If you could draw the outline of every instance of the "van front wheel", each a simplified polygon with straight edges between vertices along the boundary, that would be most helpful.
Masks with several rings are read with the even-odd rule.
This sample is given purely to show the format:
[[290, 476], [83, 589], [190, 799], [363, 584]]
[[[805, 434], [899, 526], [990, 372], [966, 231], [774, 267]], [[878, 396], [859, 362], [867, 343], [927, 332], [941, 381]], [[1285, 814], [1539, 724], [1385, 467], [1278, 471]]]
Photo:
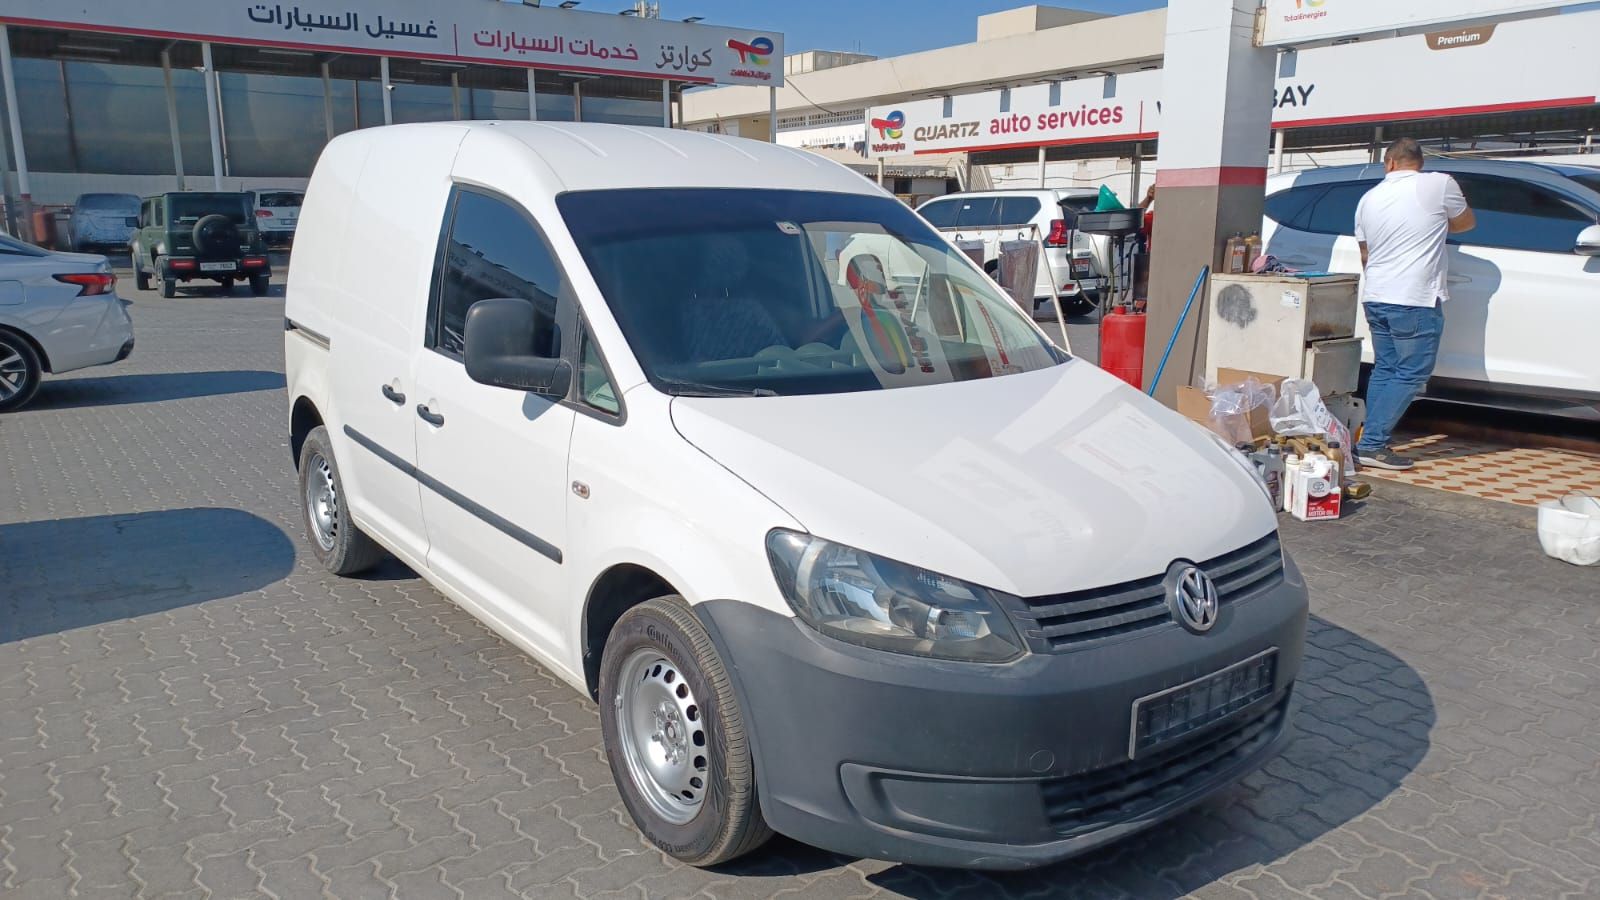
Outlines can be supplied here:
[[607, 756], [622, 798], [640, 831], [661, 851], [691, 866], [715, 866], [756, 849], [772, 835], [759, 811], [752, 758], [739, 705], [729, 675], [708, 635], [680, 596], [654, 599], [628, 610], [616, 624], [605, 646], [600, 673], [600, 714]]

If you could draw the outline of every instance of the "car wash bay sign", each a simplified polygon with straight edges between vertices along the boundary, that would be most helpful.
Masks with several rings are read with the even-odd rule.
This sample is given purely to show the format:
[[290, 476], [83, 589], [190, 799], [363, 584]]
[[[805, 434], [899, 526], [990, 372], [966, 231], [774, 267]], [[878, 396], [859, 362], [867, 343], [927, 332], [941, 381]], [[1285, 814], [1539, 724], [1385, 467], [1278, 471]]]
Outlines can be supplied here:
[[[1309, 49], [1282, 55], [1272, 99], [1274, 128], [1298, 128], [1578, 107], [1594, 104], [1600, 92], [1600, 58], [1591, 49], [1600, 45], [1600, 12], [1535, 18]], [[868, 110], [867, 155], [887, 156], [1156, 139], [1163, 113], [1163, 72], [1158, 70], [1114, 76], [1093, 76], [1061, 84], [1055, 92], [1046, 84], [878, 107]]]
[[1257, 43], [1262, 46], [1283, 46], [1393, 31], [1401, 31], [1515, 17], [1573, 5], [1573, 0], [1263, 0]]
[[669, 79], [680, 82], [780, 86], [783, 82], [783, 38], [776, 33], [477, 0], [298, 0], [294, 2], [245, 2], [241, 0], [164, 0], [142, 3], [113, 0], [0, 0], [0, 22], [17, 25], [235, 44], [493, 64], [621, 76]]

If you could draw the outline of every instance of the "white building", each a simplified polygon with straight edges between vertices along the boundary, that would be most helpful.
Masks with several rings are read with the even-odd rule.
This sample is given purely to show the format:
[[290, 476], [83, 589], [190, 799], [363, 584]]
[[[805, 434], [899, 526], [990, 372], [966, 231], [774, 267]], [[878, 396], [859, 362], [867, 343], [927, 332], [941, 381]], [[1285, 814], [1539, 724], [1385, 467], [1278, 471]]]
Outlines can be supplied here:
[[[777, 94], [778, 142], [819, 151], [875, 176], [881, 163], [886, 186], [911, 200], [942, 192], [941, 182], [978, 187], [1111, 185], [1127, 201], [1157, 168], [1166, 10], [1115, 16], [1054, 7], [1030, 6], [978, 18], [975, 42], [887, 59], [858, 60], [806, 53]], [[1398, 37], [1375, 38], [1281, 54], [1273, 103], [1278, 166], [1289, 169], [1365, 160], [1386, 139], [1410, 134], [1445, 152], [1550, 149], [1583, 152], [1600, 120], [1600, 59], [1591, 50], [1600, 40], [1600, 12], [1581, 12]], [[683, 101], [683, 127], [765, 137], [770, 123], [767, 89], [737, 86], [689, 91]]]

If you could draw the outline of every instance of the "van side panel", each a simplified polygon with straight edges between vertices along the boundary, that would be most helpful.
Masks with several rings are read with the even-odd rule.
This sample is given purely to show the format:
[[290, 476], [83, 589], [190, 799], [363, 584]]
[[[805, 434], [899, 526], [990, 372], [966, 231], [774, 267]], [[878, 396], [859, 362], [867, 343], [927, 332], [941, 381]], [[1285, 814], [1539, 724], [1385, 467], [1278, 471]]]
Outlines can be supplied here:
[[[417, 406], [424, 401], [413, 383], [413, 364], [423, 345], [423, 323], [441, 225], [449, 196], [451, 166], [467, 130], [455, 125], [404, 126], [383, 136], [389, 139], [368, 156], [348, 209], [349, 221], [339, 253], [340, 317], [332, 327], [332, 384], [341, 422], [333, 441], [342, 459], [355, 461], [358, 476], [353, 488], [345, 478], [352, 516], [368, 533], [420, 558], [429, 547], [423, 520], [420, 485], [415, 477]], [[399, 130], [405, 130], [404, 140], [395, 140]]]

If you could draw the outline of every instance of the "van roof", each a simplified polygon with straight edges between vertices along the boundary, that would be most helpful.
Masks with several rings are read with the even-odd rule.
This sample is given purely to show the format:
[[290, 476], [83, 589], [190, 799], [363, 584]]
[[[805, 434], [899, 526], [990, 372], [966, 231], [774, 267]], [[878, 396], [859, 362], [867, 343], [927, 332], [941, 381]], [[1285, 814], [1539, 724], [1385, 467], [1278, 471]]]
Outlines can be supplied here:
[[343, 137], [363, 136], [382, 145], [405, 147], [408, 134], [424, 128], [466, 129], [468, 140], [478, 135], [503, 142], [508, 153], [524, 147], [544, 162], [561, 184], [557, 191], [683, 187], [798, 189], [879, 195], [879, 187], [846, 167], [808, 152], [758, 141], [672, 129], [591, 123], [553, 123], [518, 121], [483, 121], [401, 125], [353, 132]]

